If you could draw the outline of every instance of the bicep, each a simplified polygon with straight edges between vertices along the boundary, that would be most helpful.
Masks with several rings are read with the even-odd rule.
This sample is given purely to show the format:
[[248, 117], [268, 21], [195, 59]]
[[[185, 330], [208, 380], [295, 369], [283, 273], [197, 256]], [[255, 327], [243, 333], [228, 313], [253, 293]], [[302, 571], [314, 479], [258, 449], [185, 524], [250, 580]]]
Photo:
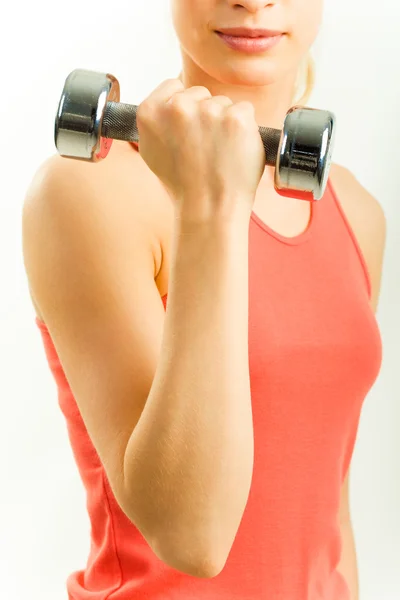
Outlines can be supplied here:
[[383, 264], [386, 239], [386, 219], [384, 211], [377, 199], [362, 185], [350, 170], [340, 165], [334, 164], [332, 168], [332, 174], [334, 178], [335, 186], [361, 249], [366, 263], [371, 284], [371, 305], [374, 312], [377, 310], [381, 287]]
[[128, 225], [117, 220], [110, 208], [111, 199], [78, 190], [83, 182], [72, 178], [61, 185], [59, 180], [50, 177], [34, 210], [32, 203], [24, 218], [24, 252], [29, 281], [49, 331], [67, 379], [90, 437], [103, 464], [117, 500], [124, 509], [124, 455], [130, 437], [141, 415], [151, 388], [158, 360], [164, 321], [164, 307], [154, 280], [154, 257], [146, 228], [139, 218]]

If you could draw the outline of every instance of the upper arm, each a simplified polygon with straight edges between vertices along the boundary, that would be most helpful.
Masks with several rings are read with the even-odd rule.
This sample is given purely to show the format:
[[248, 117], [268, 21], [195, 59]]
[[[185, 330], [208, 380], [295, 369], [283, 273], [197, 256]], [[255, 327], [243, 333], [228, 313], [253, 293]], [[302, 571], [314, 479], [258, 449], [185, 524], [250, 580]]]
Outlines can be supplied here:
[[333, 164], [331, 172], [334, 184], [344, 210], [357, 238], [368, 268], [371, 284], [371, 305], [374, 313], [377, 309], [380, 295], [386, 239], [386, 219], [384, 211], [377, 199], [361, 184], [350, 170], [338, 164]]
[[149, 228], [140, 210], [135, 208], [136, 199], [132, 198], [129, 210], [120, 205], [109, 186], [101, 185], [101, 177], [97, 182], [94, 166], [63, 159], [45, 170], [28, 191], [23, 214], [23, 246], [25, 266], [30, 286], [47, 326], [89, 435], [103, 464], [115, 497], [123, 510], [128, 513], [127, 500], [124, 495], [124, 456], [128, 441], [141, 415], [151, 388], [160, 349], [165, 314], [163, 304], [154, 280], [154, 258]]
[[377, 310], [380, 296], [383, 270], [383, 264], [386, 241], [386, 218], [382, 207], [375, 197], [373, 196], [354, 178], [355, 193], [358, 191], [359, 206], [360, 214], [358, 226], [354, 227], [359, 240], [369, 272], [371, 284], [371, 307], [375, 313]]

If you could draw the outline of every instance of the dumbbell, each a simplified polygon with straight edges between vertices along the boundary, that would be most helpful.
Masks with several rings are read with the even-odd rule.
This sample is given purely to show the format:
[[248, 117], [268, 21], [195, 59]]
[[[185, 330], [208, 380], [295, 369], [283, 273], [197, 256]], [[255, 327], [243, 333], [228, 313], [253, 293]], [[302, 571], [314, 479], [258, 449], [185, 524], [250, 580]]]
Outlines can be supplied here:
[[[139, 142], [139, 134], [136, 121], [137, 106], [118, 102], [120, 98], [120, 88], [118, 80], [111, 74], [81, 69], [76, 69], [70, 73], [65, 82], [55, 121], [55, 142], [58, 153], [67, 158], [97, 162], [106, 158], [110, 150], [113, 139], [126, 141]], [[336, 118], [332, 112], [306, 107], [294, 106], [287, 113], [282, 131], [276, 129], [260, 126], [259, 129], [265, 151], [267, 165], [275, 166], [274, 185], [277, 192], [283, 196], [288, 196], [311, 201], [320, 200], [324, 193], [329, 176], [336, 126]]]

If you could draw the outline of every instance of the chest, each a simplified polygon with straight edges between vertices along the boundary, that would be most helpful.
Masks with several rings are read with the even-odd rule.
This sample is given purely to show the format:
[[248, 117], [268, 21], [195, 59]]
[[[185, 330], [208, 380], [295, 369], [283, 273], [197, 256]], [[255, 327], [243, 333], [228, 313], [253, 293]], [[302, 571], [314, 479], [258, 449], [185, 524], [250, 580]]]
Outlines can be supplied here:
[[305, 244], [294, 246], [282, 244], [253, 225], [249, 237], [249, 368], [254, 394], [271, 398], [276, 395], [280, 398], [284, 409], [283, 397], [290, 403], [301, 397], [304, 409], [304, 398], [317, 410], [321, 410], [321, 398], [332, 398], [331, 402], [322, 404], [329, 420], [345, 418], [351, 400], [358, 408], [378, 375], [382, 359], [382, 345], [378, 324], [370, 305], [364, 273], [350, 238], [337, 231], [340, 249], [333, 243], [335, 231], [332, 226], [332, 238], [319, 229]]

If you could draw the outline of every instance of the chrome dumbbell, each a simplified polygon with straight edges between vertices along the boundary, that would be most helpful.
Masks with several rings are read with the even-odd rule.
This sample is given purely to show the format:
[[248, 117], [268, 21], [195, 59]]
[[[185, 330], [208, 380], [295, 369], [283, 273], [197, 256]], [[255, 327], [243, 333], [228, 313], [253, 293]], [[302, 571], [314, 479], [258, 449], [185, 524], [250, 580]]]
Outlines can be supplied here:
[[[55, 122], [55, 144], [60, 155], [69, 158], [97, 162], [106, 158], [111, 147], [113, 139], [127, 141], [140, 142], [136, 121], [137, 106], [119, 102], [120, 96], [120, 88], [118, 80], [111, 74], [78, 69], [71, 72], [66, 80], [59, 104]], [[313, 201], [321, 199], [325, 190], [330, 170], [336, 126], [336, 118], [332, 112], [307, 107], [295, 106], [288, 111], [282, 130], [259, 126], [259, 129], [265, 151], [267, 165], [275, 166], [274, 186], [279, 195]]]

